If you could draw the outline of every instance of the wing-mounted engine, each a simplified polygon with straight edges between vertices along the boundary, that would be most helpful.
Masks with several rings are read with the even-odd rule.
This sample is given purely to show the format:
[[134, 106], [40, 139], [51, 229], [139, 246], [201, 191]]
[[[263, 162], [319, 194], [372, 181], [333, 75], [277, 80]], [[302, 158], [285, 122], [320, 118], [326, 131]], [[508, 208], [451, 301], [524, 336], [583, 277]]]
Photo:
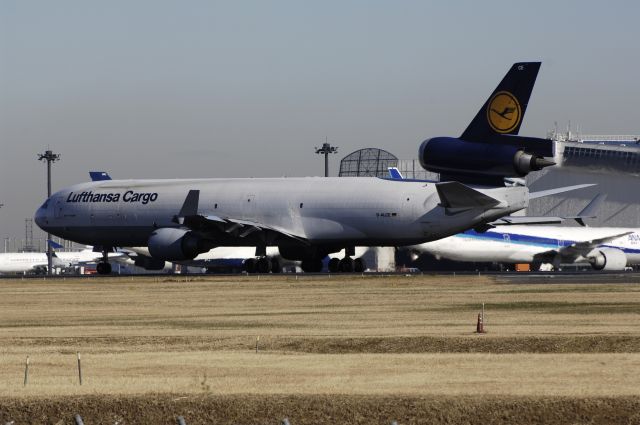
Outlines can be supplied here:
[[587, 257], [592, 267], [596, 270], [615, 271], [620, 270], [624, 270], [627, 265], [627, 258], [625, 253], [619, 249], [611, 248], [598, 248], [589, 253]]
[[166, 264], [165, 260], [161, 260], [149, 257], [143, 256], [137, 256], [134, 260], [135, 266], [140, 267], [146, 270], [151, 270], [155, 271], [164, 269]]
[[199, 236], [192, 231], [178, 228], [161, 228], [154, 231], [149, 238], [148, 243], [149, 253], [157, 260], [171, 261], [188, 260], [195, 258], [199, 254], [209, 251], [214, 246], [211, 242]]

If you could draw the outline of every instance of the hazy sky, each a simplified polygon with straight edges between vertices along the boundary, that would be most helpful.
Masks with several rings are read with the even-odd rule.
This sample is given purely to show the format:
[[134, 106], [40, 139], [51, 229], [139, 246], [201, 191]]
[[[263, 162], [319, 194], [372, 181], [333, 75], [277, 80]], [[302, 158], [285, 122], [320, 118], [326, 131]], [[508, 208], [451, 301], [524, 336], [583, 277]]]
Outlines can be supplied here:
[[312, 151], [326, 139], [340, 149], [331, 159], [333, 175], [341, 157], [361, 147], [381, 147], [403, 158], [415, 158], [419, 142], [433, 135], [459, 135], [513, 62], [537, 60], [544, 62], [520, 134], [543, 137], [554, 124], [578, 123], [585, 133], [640, 134], [640, 1], [315, 1], [174, 1], [0, 0], [0, 204], [0, 237], [24, 238], [24, 222], [45, 199], [45, 165], [35, 158], [48, 147], [63, 156], [54, 167], [54, 189], [89, 179], [88, 170], [107, 170], [116, 178], [286, 176], [322, 175], [324, 161]]

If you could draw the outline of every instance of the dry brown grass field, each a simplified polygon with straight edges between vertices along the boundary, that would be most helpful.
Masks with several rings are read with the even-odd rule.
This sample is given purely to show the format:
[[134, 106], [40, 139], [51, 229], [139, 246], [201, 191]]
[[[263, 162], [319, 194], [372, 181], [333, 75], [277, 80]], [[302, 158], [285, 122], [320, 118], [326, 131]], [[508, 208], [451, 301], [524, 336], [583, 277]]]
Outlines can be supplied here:
[[[605, 284], [509, 284], [478, 276], [268, 277], [171, 277], [46, 280], [42, 279], [0, 280], [0, 423], [15, 419], [19, 423], [71, 423], [72, 412], [84, 413], [86, 423], [174, 423], [176, 414], [183, 414], [189, 423], [274, 423], [288, 415], [293, 424], [342, 423], [500, 423], [640, 423], [640, 285], [622, 281]], [[487, 334], [474, 334], [477, 315], [485, 302]], [[83, 384], [78, 384], [76, 351], [82, 354]], [[24, 362], [30, 356], [28, 384], [24, 386]]]

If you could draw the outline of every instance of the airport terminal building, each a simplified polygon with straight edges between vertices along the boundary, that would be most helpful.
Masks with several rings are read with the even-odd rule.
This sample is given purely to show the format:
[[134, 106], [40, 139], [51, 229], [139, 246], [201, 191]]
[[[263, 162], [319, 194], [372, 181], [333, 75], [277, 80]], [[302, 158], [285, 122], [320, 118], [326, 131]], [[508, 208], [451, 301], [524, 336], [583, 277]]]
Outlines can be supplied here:
[[597, 218], [589, 220], [588, 224], [595, 226], [640, 227], [640, 191], [638, 190], [640, 182], [640, 135], [577, 135], [569, 132], [563, 134], [551, 133], [550, 137], [554, 140], [556, 166], [546, 168], [541, 171], [529, 174], [526, 179], [528, 186], [534, 191], [549, 189], [555, 187], [587, 183], [597, 183], [594, 187], [532, 200], [527, 211], [527, 215], [576, 215], [596, 194], [603, 193], [608, 196], [597, 211]]

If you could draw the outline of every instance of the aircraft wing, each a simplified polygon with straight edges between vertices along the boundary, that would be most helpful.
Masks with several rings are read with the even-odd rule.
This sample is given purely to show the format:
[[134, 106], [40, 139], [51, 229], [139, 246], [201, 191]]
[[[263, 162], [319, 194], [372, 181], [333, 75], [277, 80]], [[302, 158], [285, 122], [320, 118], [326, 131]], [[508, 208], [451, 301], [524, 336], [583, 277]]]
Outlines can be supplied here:
[[208, 232], [222, 232], [236, 237], [243, 238], [256, 232], [271, 233], [270, 237], [279, 236], [294, 239], [305, 244], [310, 244], [304, 235], [298, 235], [274, 225], [270, 225], [256, 221], [241, 219], [230, 217], [221, 217], [213, 215], [203, 215], [198, 213], [199, 194], [199, 190], [190, 190], [178, 215], [174, 217], [174, 222], [178, 223], [197, 231]]
[[596, 239], [585, 241], [577, 242], [573, 244], [566, 247], [560, 248], [559, 253], [563, 256], [572, 258], [576, 258], [580, 256], [584, 256], [590, 252], [599, 245], [610, 242], [618, 238], [634, 233], [633, 231], [629, 231], [621, 233], [612, 235]]
[[67, 267], [70, 265], [69, 262], [66, 261], [61, 259], [55, 252], [52, 252], [52, 265], [55, 267]]
[[577, 242], [559, 249], [551, 249], [547, 251], [539, 253], [534, 256], [536, 260], [544, 262], [552, 262], [555, 257], [559, 255], [564, 259], [562, 260], [567, 262], [576, 261], [579, 257], [584, 257], [600, 245], [611, 241], [623, 236], [633, 233], [634, 232], [626, 232], [618, 234], [612, 235], [605, 237], [596, 239]]

